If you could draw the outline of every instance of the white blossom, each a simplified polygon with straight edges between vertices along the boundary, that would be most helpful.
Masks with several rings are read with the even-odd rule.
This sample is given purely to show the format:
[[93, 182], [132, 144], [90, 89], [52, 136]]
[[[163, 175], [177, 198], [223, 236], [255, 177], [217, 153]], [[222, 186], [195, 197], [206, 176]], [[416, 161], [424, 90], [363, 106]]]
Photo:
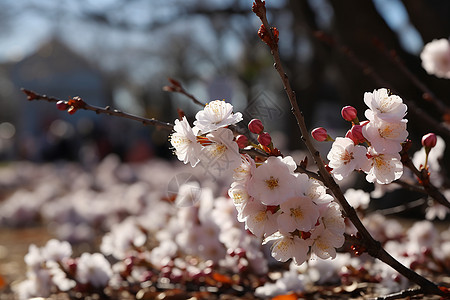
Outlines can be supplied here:
[[197, 141], [197, 131], [192, 129], [187, 120], [185, 116], [181, 121], [177, 119], [175, 120], [174, 131], [170, 137], [170, 141], [171, 145], [175, 148], [175, 153], [178, 159], [186, 164], [189, 162], [192, 167], [196, 166], [199, 161], [199, 157], [201, 146]]
[[356, 145], [356, 147], [351, 139], [338, 137], [333, 143], [332, 147], [330, 151], [327, 156], [329, 163], [328, 165], [333, 168], [332, 173], [336, 179], [341, 180], [349, 175], [353, 170], [358, 169], [364, 168], [367, 164], [366, 149], [364, 146]]
[[293, 184], [295, 181], [295, 177], [293, 173], [296, 167], [291, 157], [286, 157], [284, 158], [271, 156], [264, 163], [255, 169], [248, 183], [248, 194], [266, 205], [279, 205], [294, 194]]
[[225, 177], [241, 164], [241, 157], [237, 143], [233, 140], [234, 136], [232, 130], [225, 128], [219, 128], [211, 132], [206, 136], [210, 142], [202, 148], [200, 156], [200, 164], [211, 176]]
[[215, 100], [208, 103], [203, 110], [199, 111], [196, 115], [196, 121], [194, 121], [194, 128], [198, 129], [202, 134], [210, 132], [219, 128], [238, 123], [242, 120], [242, 114], [239, 112], [232, 114], [233, 107], [231, 104], [224, 101], [219, 100]]
[[110, 263], [106, 259], [101, 253], [94, 253], [92, 254], [84, 252], [80, 257], [78, 261], [77, 266], [76, 278], [79, 282], [84, 283], [89, 283], [96, 287], [105, 287], [108, 283], [109, 280], [113, 275]]
[[309, 197], [301, 197], [296, 196], [288, 199], [288, 200], [280, 204], [280, 209], [281, 213], [278, 217], [277, 220], [280, 230], [287, 232], [292, 232], [296, 230], [308, 232], [314, 227], [319, 217], [319, 209], [317, 205], [313, 203]]
[[347, 189], [344, 195], [350, 205], [356, 209], [357, 208], [366, 209], [368, 206], [370, 202], [370, 197], [369, 193], [368, 193], [363, 190], [350, 188], [348, 189]]
[[407, 120], [403, 119], [399, 121], [393, 122], [388, 122], [376, 117], [362, 128], [362, 132], [365, 138], [369, 141], [376, 152], [381, 153], [397, 153], [401, 151], [402, 147], [401, 143], [405, 141], [408, 135], [408, 131], [406, 129]]
[[422, 67], [426, 70], [428, 74], [436, 76], [440, 78], [450, 78], [450, 44], [448, 39], [443, 38], [441, 39], [436, 39], [426, 44], [420, 55], [422, 62]]
[[389, 95], [387, 89], [381, 88], [382, 89], [375, 90], [371, 93], [367, 91], [364, 95], [364, 102], [369, 108], [365, 113], [366, 118], [373, 122], [375, 116], [380, 119], [387, 121], [392, 122], [400, 121], [406, 115], [407, 107], [399, 96], [395, 95]]
[[254, 235], [258, 237], [267, 236], [277, 231], [278, 226], [277, 221], [277, 217], [279, 216], [279, 212], [274, 213], [270, 210], [267, 209], [267, 207], [256, 200], [254, 200], [247, 203], [243, 209], [241, 215], [241, 219], [244, 219], [245, 223], [245, 228], [251, 231]]
[[369, 182], [377, 182], [381, 184], [386, 184], [390, 183], [395, 180], [399, 179], [403, 173], [403, 165], [401, 162], [401, 158], [399, 153], [387, 154], [378, 153], [371, 147], [369, 147], [368, 151], [370, 158], [370, 167], [365, 170], [367, 174], [366, 179]]
[[295, 264], [300, 265], [308, 259], [309, 255], [308, 256], [309, 247], [313, 241], [307, 240], [302, 239], [298, 236], [285, 233], [277, 232], [264, 240], [264, 244], [270, 241], [274, 241], [272, 248], [271, 255], [277, 260], [285, 263], [288, 259], [292, 258]]

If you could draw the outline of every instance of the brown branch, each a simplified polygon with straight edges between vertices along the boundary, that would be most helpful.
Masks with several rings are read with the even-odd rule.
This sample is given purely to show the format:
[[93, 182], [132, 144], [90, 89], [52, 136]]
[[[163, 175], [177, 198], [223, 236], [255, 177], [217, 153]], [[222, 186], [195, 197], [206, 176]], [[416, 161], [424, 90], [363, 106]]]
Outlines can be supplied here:
[[417, 177], [419, 182], [423, 187], [430, 197], [431, 197], [437, 202], [445, 207], [450, 208], [450, 202], [446, 198], [430, 181], [430, 176], [428, 171], [425, 167], [420, 170], [416, 168], [409, 156], [405, 151], [401, 151], [401, 160], [404, 166], [410, 169]]
[[389, 295], [372, 298], [370, 299], [377, 300], [386, 300], [403, 299], [409, 297], [411, 297], [425, 294], [423, 290], [420, 288], [418, 289], [412, 289], [404, 290], [400, 292], [391, 294]]
[[168, 86], [164, 86], [163, 89], [165, 91], [172, 92], [176, 92], [184, 95], [189, 98], [196, 104], [203, 107], [206, 105], [201, 102], [194, 96], [186, 91], [183, 87], [180, 82], [172, 78], [168, 78], [168, 81], [172, 84]]
[[425, 189], [419, 187], [415, 185], [413, 185], [409, 183], [399, 179], [392, 182], [393, 183], [399, 185], [406, 190], [407, 190], [423, 194], [428, 195], [428, 194]]
[[323, 180], [323, 182], [332, 192], [344, 211], [346, 215], [352, 222], [360, 234], [369, 255], [379, 259], [392, 267], [411, 281], [419, 285], [425, 294], [429, 294], [444, 295], [444, 293], [432, 282], [401, 264], [382, 248], [381, 243], [373, 238], [362, 223], [357, 215], [355, 210], [346, 200], [339, 186], [331, 176], [327, 170], [318, 150], [316, 150], [309, 135], [304, 118], [298, 105], [295, 93], [291, 87], [287, 75], [282, 66], [278, 50], [278, 37], [274, 36], [275, 29], [270, 27], [266, 15], [265, 3], [260, 0], [255, 0], [252, 9], [255, 14], [260, 18], [262, 25], [258, 33], [262, 40], [270, 47], [271, 53], [274, 59], [274, 66], [279, 75], [291, 105], [291, 109], [297, 121], [298, 126], [302, 135], [302, 139], [315, 161], [319, 169], [319, 173]]
[[169, 130], [173, 130], [173, 124], [165, 122], [160, 121], [153, 118], [151, 119], [146, 118], [134, 115], [120, 111], [121, 110], [112, 109], [108, 106], [104, 108], [99, 107], [87, 104], [82, 99], [78, 97], [74, 97], [74, 99], [67, 101], [45, 95], [41, 95], [30, 90], [22, 88], [22, 91], [26, 94], [29, 101], [38, 100], [42, 100], [56, 103], [60, 102], [65, 103], [69, 108], [72, 104], [76, 106], [75, 110], [81, 109], [93, 111], [98, 114], [106, 114], [129, 119], [137, 121], [144, 125], [150, 126], [154, 126], [165, 129]]

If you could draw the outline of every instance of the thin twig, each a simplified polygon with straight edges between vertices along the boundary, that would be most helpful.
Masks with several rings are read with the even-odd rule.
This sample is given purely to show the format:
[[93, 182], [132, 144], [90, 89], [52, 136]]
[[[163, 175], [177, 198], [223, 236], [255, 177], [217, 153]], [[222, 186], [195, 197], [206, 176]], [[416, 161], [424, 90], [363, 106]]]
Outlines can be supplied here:
[[420, 288], [416, 289], [412, 289], [404, 290], [400, 292], [391, 294], [389, 295], [372, 298], [370, 299], [377, 300], [390, 300], [401, 299], [425, 294], [424, 291]]
[[168, 78], [168, 81], [172, 84], [168, 86], [164, 86], [163, 89], [165, 91], [172, 92], [176, 92], [184, 95], [189, 98], [196, 104], [203, 107], [206, 105], [201, 102], [194, 96], [186, 91], [183, 87], [180, 82], [172, 78]]
[[408, 155], [402, 152], [402, 161], [403, 165], [411, 170], [417, 177], [419, 182], [423, 187], [430, 197], [431, 197], [437, 202], [445, 207], [450, 208], [450, 203], [447, 199], [430, 181], [428, 170], [424, 168], [420, 170], [416, 168], [416, 167]]
[[[173, 124], [157, 120], [153, 118], [151, 119], [146, 118], [134, 115], [120, 111], [121, 110], [112, 109], [108, 106], [104, 108], [99, 107], [95, 106], [82, 102], [76, 109], [81, 109], [93, 111], [97, 114], [106, 114], [129, 119], [137, 121], [144, 125], [149, 126], [154, 126], [165, 129], [169, 130], [173, 130]], [[53, 97], [45, 95], [41, 95], [30, 90], [24, 89], [22, 87], [22, 91], [27, 95], [27, 99], [31, 101], [34, 100], [43, 100], [56, 103], [60, 101], [66, 102], [66, 101]]]
[[406, 190], [407, 190], [423, 194], [428, 195], [427, 191], [424, 189], [415, 185], [409, 183], [400, 179], [393, 181], [392, 183], [399, 185]]
[[318, 150], [316, 150], [309, 135], [304, 118], [299, 108], [295, 94], [290, 85], [287, 74], [284, 72], [278, 50], [278, 39], [274, 36], [274, 32], [277, 33], [276, 29], [270, 27], [266, 15], [265, 3], [260, 0], [255, 0], [252, 9], [255, 14], [261, 19], [262, 25], [258, 33], [262, 40], [268, 44], [275, 62], [274, 66], [280, 77], [291, 105], [291, 109], [297, 121], [298, 126], [302, 135], [302, 139], [317, 164], [319, 171], [324, 183], [332, 192], [344, 211], [346, 215], [352, 222], [360, 234], [369, 255], [379, 259], [392, 267], [411, 281], [417, 284], [422, 288], [424, 293], [429, 294], [444, 295], [444, 293], [432, 282], [401, 264], [383, 249], [380, 242], [375, 240], [370, 234], [357, 215], [355, 210], [346, 200], [341, 189], [328, 172]]
[[400, 213], [412, 208], [418, 207], [423, 205], [427, 203], [427, 199], [421, 198], [420, 199], [410, 202], [396, 206], [383, 209], [379, 209], [374, 211], [377, 213], [383, 215], [390, 215]]

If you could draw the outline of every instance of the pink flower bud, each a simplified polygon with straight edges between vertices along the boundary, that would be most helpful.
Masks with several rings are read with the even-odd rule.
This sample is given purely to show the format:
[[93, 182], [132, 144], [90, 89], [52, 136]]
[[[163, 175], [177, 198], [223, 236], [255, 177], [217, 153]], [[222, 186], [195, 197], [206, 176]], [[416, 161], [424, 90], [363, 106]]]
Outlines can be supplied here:
[[238, 135], [236, 138], [236, 143], [238, 144], [239, 148], [243, 149], [244, 148], [248, 145], [248, 138], [246, 136], [242, 135]]
[[57, 109], [62, 111], [68, 109], [69, 107], [69, 105], [64, 101], [58, 101], [56, 104]]
[[362, 129], [363, 125], [355, 125], [347, 132], [346, 137], [347, 137], [353, 140], [354, 144], [357, 145], [364, 142], [365, 140], [365, 138], [362, 133]]
[[428, 133], [422, 137], [422, 145], [427, 148], [431, 149], [431, 148], [435, 147], [435, 146], [437, 142], [437, 138], [435, 134], [433, 133]]
[[342, 108], [341, 113], [342, 117], [347, 121], [352, 121], [357, 118], [357, 111], [354, 107], [350, 106], [346, 106]]
[[327, 130], [326, 129], [322, 127], [319, 127], [312, 130], [311, 134], [314, 139], [320, 142], [327, 140], [328, 136]]
[[260, 134], [257, 139], [260, 144], [264, 146], [269, 146], [271, 143], [271, 137], [269, 133], [265, 132], [264, 132]]
[[257, 119], [253, 119], [249, 122], [248, 127], [249, 129], [252, 133], [259, 134], [264, 131], [264, 127], [262, 123], [261, 120]]

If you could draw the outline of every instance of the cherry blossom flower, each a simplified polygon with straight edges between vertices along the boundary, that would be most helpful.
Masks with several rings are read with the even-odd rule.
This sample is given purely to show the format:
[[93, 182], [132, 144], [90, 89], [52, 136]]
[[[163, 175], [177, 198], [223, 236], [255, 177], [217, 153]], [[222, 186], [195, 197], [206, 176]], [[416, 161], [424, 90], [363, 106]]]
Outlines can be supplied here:
[[243, 207], [241, 215], [241, 219], [244, 219], [245, 223], [245, 228], [251, 231], [254, 235], [258, 237], [267, 236], [272, 234], [278, 230], [277, 217], [279, 216], [279, 212], [274, 213], [270, 210], [266, 206], [255, 200], [250, 201]]
[[402, 147], [401, 143], [405, 141], [408, 135], [408, 131], [406, 129], [407, 120], [405, 119], [395, 122], [388, 122], [378, 118], [374, 118], [374, 120], [370, 121], [367, 125], [362, 128], [363, 136], [369, 141], [376, 152], [381, 153], [397, 153], [401, 151]]
[[335, 258], [336, 256], [336, 249], [342, 246], [345, 240], [343, 233], [339, 235], [334, 234], [331, 230], [327, 229], [322, 225], [317, 226], [312, 233], [311, 238], [315, 242], [311, 246], [311, 252], [322, 259]]
[[450, 78], [450, 44], [448, 39], [443, 38], [441, 39], [436, 39], [426, 44], [420, 55], [422, 62], [422, 66], [426, 71], [429, 75], [434, 75], [440, 78]]
[[367, 174], [366, 179], [369, 182], [377, 182], [381, 184], [386, 184], [390, 183], [395, 180], [399, 179], [403, 173], [403, 165], [401, 162], [400, 154], [398, 153], [389, 154], [377, 153], [373, 147], [369, 147], [368, 152], [370, 159], [370, 167], [364, 170]]
[[288, 294], [293, 292], [296, 293], [302, 293], [305, 289], [305, 283], [306, 279], [304, 274], [299, 274], [295, 264], [291, 263], [289, 271], [285, 271], [280, 278], [277, 279], [275, 283], [267, 282], [262, 286], [255, 288], [255, 295], [265, 299], [272, 298], [278, 295]]
[[121, 223], [115, 224], [111, 227], [111, 231], [104, 235], [101, 243], [100, 248], [103, 254], [108, 255], [113, 255], [117, 259], [124, 259], [127, 255], [129, 251], [135, 247], [140, 247], [146, 242], [147, 238], [146, 234], [141, 229], [133, 218], [129, 218]]
[[367, 208], [370, 202], [370, 195], [363, 190], [358, 189], [358, 190], [351, 188], [350, 188], [345, 191], [344, 195], [350, 205], [356, 209], [358, 208], [365, 209]]
[[294, 190], [292, 189], [292, 185], [295, 180], [294, 172], [296, 165], [292, 158], [288, 156], [284, 158], [271, 156], [264, 163], [255, 169], [248, 183], [248, 194], [266, 205], [279, 205], [294, 194]]
[[319, 215], [319, 210], [316, 204], [315, 205], [309, 197], [301, 197], [296, 196], [288, 199], [288, 200], [280, 204], [280, 209], [281, 213], [278, 217], [277, 220], [280, 230], [287, 232], [292, 232], [296, 230], [308, 232], [314, 227], [318, 219]]
[[244, 205], [248, 202], [249, 198], [249, 196], [247, 192], [247, 190], [244, 185], [239, 182], [233, 182], [231, 185], [230, 189], [228, 190], [228, 194], [233, 201], [234, 205], [236, 206], [240, 206]]
[[242, 120], [242, 114], [239, 112], [232, 114], [233, 107], [231, 104], [224, 101], [219, 100], [215, 100], [208, 103], [203, 110], [199, 111], [196, 115], [196, 121], [194, 121], [194, 128], [198, 129], [202, 134], [208, 133], [219, 128], [238, 123]]
[[101, 253], [96, 253], [92, 254], [84, 252], [80, 257], [78, 261], [77, 266], [76, 278], [78, 282], [85, 283], [89, 283], [96, 287], [105, 287], [112, 276], [112, 271], [110, 263], [106, 259]]
[[[338, 204], [334, 202], [333, 202], [328, 205], [328, 206], [326, 210], [322, 213], [321, 218], [321, 222], [324, 224], [325, 228], [333, 233], [338, 236], [343, 236], [343, 234], [345, 230], [345, 222]], [[339, 245], [335, 247], [339, 247], [343, 245]]]
[[[318, 205], [323, 205], [321, 204], [328, 205], [332, 200], [333, 202], [333, 198], [331, 195], [327, 194], [326, 189], [321, 183], [315, 180], [307, 178], [307, 182], [301, 185], [305, 188], [304, 195], [310, 198], [314, 203]], [[300, 175], [304, 175], [307, 177], [306, 174], [297, 174], [300, 176]]]
[[357, 144], [356, 147], [351, 139], [338, 137], [333, 144], [331, 149], [327, 156], [329, 162], [329, 166], [333, 168], [332, 173], [336, 179], [341, 180], [345, 177], [347, 177], [353, 170], [362, 168], [367, 165], [366, 148]]
[[55, 239], [51, 239], [46, 243], [45, 247], [41, 248], [41, 252], [43, 257], [46, 261], [61, 261], [66, 258], [69, 258], [72, 254], [72, 248], [70, 244], [66, 241], [60, 241]]
[[236, 168], [241, 164], [241, 157], [237, 143], [234, 140], [233, 132], [229, 129], [225, 128], [220, 128], [211, 132], [206, 136], [211, 143], [202, 148], [200, 155], [200, 163], [213, 177], [218, 176], [223, 177]]
[[245, 154], [241, 156], [241, 163], [238, 167], [233, 170], [233, 178], [236, 182], [240, 182], [244, 184], [248, 183], [247, 182], [250, 178], [252, 173], [256, 167], [255, 161], [249, 155]]
[[323, 259], [332, 258], [336, 257], [336, 249], [342, 246], [345, 240], [344, 236], [345, 228], [345, 223], [338, 205], [334, 202], [329, 204], [329, 205], [320, 218], [319, 224], [312, 230], [310, 239], [314, 241], [311, 247], [311, 252]]
[[189, 162], [192, 167], [196, 166], [199, 161], [199, 157], [201, 146], [197, 141], [197, 130], [192, 129], [187, 120], [185, 116], [181, 121], [177, 119], [175, 120], [174, 131], [170, 137], [170, 141], [171, 145], [175, 148], [175, 153], [178, 159], [186, 164]]
[[182, 184], [179, 188], [175, 201], [175, 205], [178, 207], [189, 207], [195, 205], [200, 199], [202, 190], [198, 182], [196, 181], [190, 181]]
[[274, 241], [272, 248], [271, 255], [277, 260], [285, 263], [288, 259], [292, 258], [295, 264], [300, 265], [308, 259], [309, 255], [308, 256], [309, 247], [312, 243], [312, 240], [305, 240], [296, 235], [292, 235], [288, 233], [277, 232], [272, 235], [268, 237], [264, 241], [264, 243]]
[[366, 92], [364, 95], [364, 102], [370, 109], [366, 110], [365, 113], [366, 118], [373, 122], [375, 116], [380, 119], [390, 122], [400, 121], [406, 115], [407, 107], [399, 96], [395, 95], [389, 95], [387, 89], [381, 88], [372, 92], [374, 93]]
[[[450, 212], [449, 208], [435, 201], [431, 201], [431, 203], [426, 209], [426, 213], [425, 218], [428, 220], [433, 220], [437, 218], [441, 220], [445, 220], [445, 219]], [[445, 195], [448, 200], [450, 195], [450, 190], [448, 190], [444, 192], [444, 197]]]

